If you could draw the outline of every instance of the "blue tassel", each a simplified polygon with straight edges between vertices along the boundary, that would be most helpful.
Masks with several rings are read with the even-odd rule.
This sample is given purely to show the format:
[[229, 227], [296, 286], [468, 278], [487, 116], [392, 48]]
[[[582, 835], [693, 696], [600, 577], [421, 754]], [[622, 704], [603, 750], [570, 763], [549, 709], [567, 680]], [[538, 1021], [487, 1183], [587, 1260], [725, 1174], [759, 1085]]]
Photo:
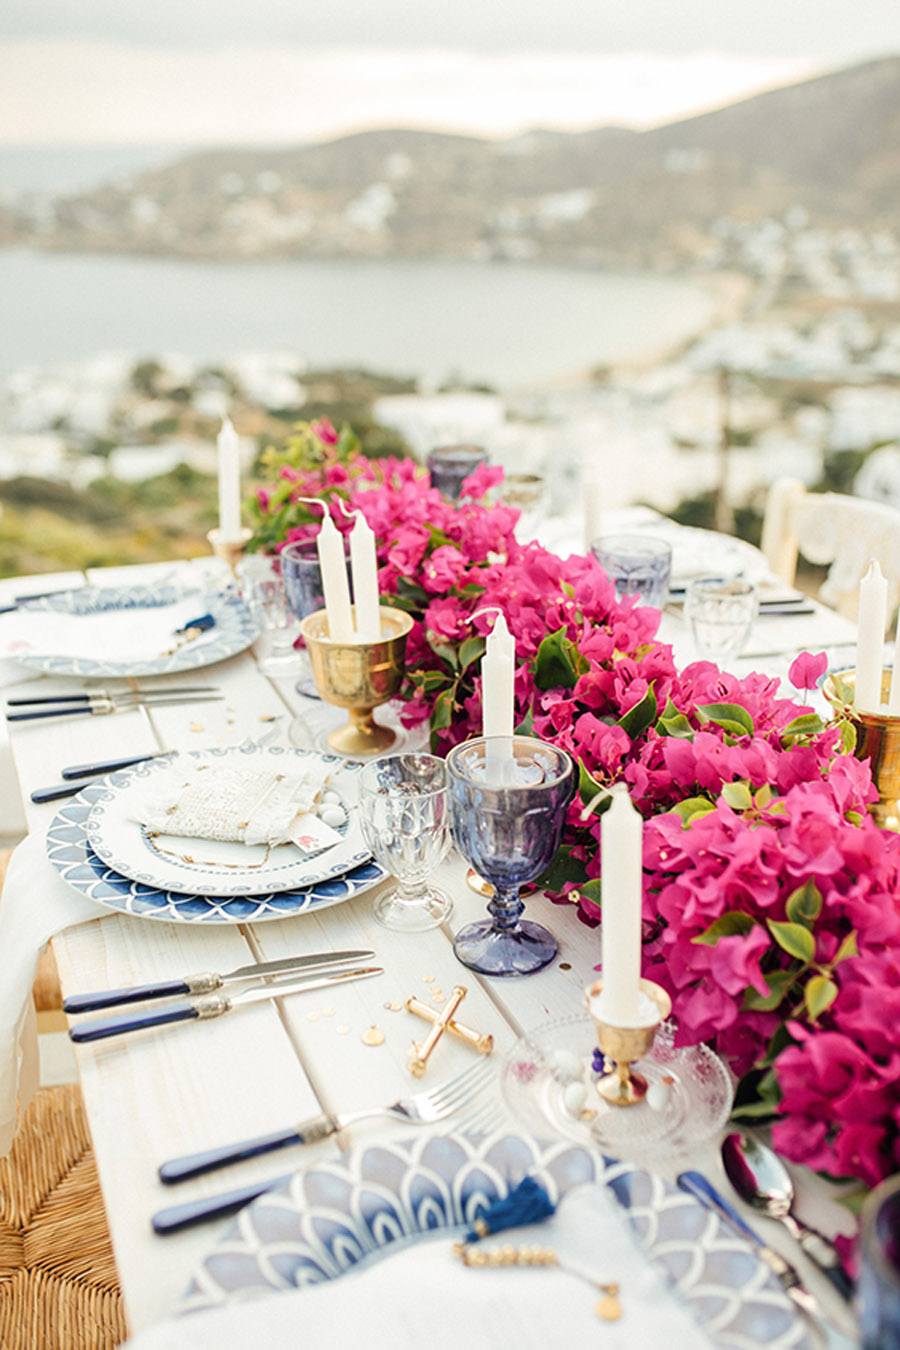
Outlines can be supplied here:
[[216, 621], [213, 615], [206, 613], [185, 623], [182, 627], [175, 630], [176, 634], [182, 634], [192, 630], [197, 630], [201, 632], [208, 631], [216, 626]]
[[525, 1177], [507, 1196], [492, 1203], [466, 1234], [466, 1241], [473, 1242], [483, 1237], [509, 1229], [542, 1221], [555, 1213], [556, 1207], [545, 1188], [532, 1177]]

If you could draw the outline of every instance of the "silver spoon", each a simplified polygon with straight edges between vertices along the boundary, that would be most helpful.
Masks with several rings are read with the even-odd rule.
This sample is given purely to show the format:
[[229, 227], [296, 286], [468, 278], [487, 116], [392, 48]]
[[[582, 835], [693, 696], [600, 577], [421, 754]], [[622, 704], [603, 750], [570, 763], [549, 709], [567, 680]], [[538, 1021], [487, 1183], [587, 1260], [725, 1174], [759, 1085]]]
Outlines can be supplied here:
[[853, 1284], [845, 1272], [833, 1244], [820, 1233], [806, 1226], [793, 1215], [794, 1187], [790, 1175], [779, 1157], [771, 1148], [752, 1137], [740, 1132], [733, 1132], [726, 1136], [721, 1149], [723, 1165], [730, 1182], [741, 1198], [767, 1216], [778, 1219], [787, 1229], [813, 1263], [817, 1266], [844, 1299], [849, 1300], [853, 1297]]

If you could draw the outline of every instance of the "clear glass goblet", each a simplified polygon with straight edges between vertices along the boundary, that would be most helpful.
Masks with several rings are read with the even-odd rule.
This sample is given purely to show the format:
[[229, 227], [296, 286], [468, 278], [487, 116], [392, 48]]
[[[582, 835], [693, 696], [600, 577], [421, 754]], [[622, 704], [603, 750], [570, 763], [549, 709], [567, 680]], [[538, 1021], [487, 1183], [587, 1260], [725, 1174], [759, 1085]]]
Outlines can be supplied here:
[[419, 932], [439, 926], [451, 914], [452, 902], [443, 892], [427, 884], [428, 877], [448, 853], [450, 845], [449, 810], [445, 761], [426, 753], [403, 753], [371, 761], [359, 774], [359, 806], [362, 831], [376, 861], [397, 878], [397, 885], [379, 896], [374, 905], [375, 918], [386, 927], [396, 931]]
[[521, 918], [525, 907], [520, 897], [520, 887], [537, 879], [548, 867], [559, 847], [566, 811], [575, 794], [576, 778], [573, 762], [565, 751], [530, 737], [518, 737], [480, 738], [457, 745], [447, 757], [453, 841], [467, 862], [495, 888], [487, 908], [492, 918], [470, 924], [455, 935], [454, 950], [461, 963], [485, 975], [509, 976], [533, 973], [547, 965], [559, 951], [555, 937], [541, 925]]
[[256, 554], [242, 559], [239, 568], [239, 584], [246, 603], [257, 619], [266, 637], [266, 647], [259, 664], [263, 673], [274, 676], [290, 676], [298, 671], [300, 663], [293, 644], [298, 629], [289, 605], [278, 559], [265, 555]]
[[747, 642], [758, 611], [757, 588], [751, 583], [743, 580], [697, 579], [689, 584], [686, 591], [684, 612], [691, 625], [695, 642], [701, 654], [713, 660], [726, 656], [740, 654]]

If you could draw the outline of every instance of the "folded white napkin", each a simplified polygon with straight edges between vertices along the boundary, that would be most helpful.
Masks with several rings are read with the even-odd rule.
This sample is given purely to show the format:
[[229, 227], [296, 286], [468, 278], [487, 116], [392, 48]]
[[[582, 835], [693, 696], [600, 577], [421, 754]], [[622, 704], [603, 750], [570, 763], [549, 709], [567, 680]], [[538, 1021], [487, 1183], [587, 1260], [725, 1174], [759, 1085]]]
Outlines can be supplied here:
[[[200, 598], [195, 596], [173, 604], [155, 607], [110, 610], [87, 614], [71, 614], [54, 611], [22, 609], [0, 617], [0, 656], [14, 657], [18, 654], [46, 654], [82, 659], [94, 657], [99, 653], [112, 660], [150, 660], [164, 655], [176, 645], [176, 630], [198, 617]], [[200, 643], [210, 638], [216, 630], [212, 629], [191, 641]]]
[[331, 765], [311, 758], [298, 769], [288, 770], [278, 762], [257, 766], [209, 758], [182, 762], [177, 759], [172, 767], [151, 779], [134, 807], [133, 818], [151, 832], [182, 837], [275, 846], [293, 841], [299, 819], [311, 812], [331, 778]]
[[0, 901], [0, 960], [3, 966], [0, 981], [0, 1157], [10, 1150], [19, 1118], [37, 1089], [39, 1067], [36, 1021], [31, 992], [39, 954], [50, 939], [65, 928], [99, 918], [97, 906], [66, 886], [46, 859], [43, 835], [31, 834], [16, 848], [10, 861]]
[[269, 1350], [294, 1350], [299, 1344], [326, 1347], [364, 1346], [369, 1350], [491, 1350], [509, 1346], [530, 1350], [562, 1346], [601, 1346], [606, 1350], [633, 1350], [645, 1346], [663, 1346], [668, 1350], [698, 1350], [711, 1344], [639, 1249], [618, 1206], [604, 1185], [593, 1185], [573, 1190], [550, 1221], [503, 1235], [516, 1244], [553, 1246], [561, 1258], [594, 1279], [619, 1282], [624, 1316], [616, 1323], [600, 1321], [593, 1310], [600, 1295], [584, 1280], [562, 1269], [468, 1269], [452, 1254], [453, 1237], [420, 1240], [331, 1282], [160, 1323], [126, 1343], [133, 1350], [241, 1350], [262, 1343]]

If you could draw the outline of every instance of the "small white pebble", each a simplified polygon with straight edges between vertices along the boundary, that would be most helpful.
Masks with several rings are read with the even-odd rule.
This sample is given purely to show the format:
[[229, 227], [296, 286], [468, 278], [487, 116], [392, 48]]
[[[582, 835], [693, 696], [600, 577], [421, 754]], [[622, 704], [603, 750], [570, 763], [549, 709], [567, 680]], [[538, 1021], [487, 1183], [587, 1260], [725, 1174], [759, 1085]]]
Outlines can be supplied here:
[[661, 1081], [650, 1083], [646, 1095], [646, 1102], [650, 1109], [657, 1111], [665, 1110], [668, 1104], [670, 1091], [668, 1085]]
[[582, 1072], [582, 1065], [575, 1054], [565, 1049], [558, 1049], [552, 1054], [551, 1061], [554, 1069], [559, 1077], [566, 1081], [580, 1079]]
[[587, 1086], [581, 1081], [572, 1081], [566, 1085], [563, 1095], [563, 1103], [567, 1114], [578, 1117], [585, 1105], [587, 1097]]
[[341, 800], [340, 796], [335, 790], [327, 790], [322, 793], [321, 800], [324, 804], [340, 804]]
[[320, 818], [324, 824], [335, 829], [341, 826], [345, 823], [345, 814], [342, 808], [336, 805], [327, 804], [320, 810]]

